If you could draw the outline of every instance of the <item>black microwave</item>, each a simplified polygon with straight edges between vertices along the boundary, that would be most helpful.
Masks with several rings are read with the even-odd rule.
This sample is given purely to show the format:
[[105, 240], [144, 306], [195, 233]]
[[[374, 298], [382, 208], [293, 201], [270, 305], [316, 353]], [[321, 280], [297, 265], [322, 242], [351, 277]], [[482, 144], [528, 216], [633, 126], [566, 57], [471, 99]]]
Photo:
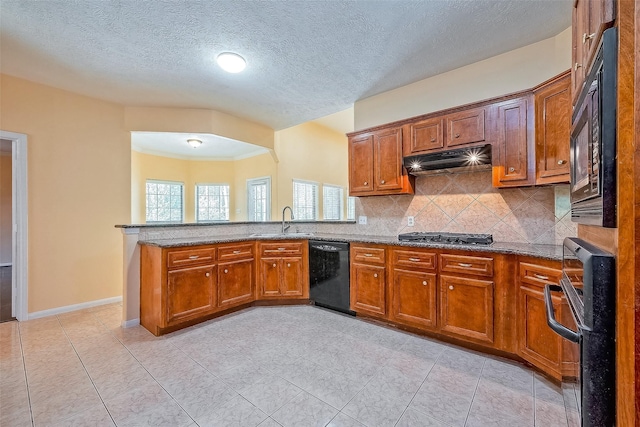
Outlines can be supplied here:
[[616, 155], [617, 65], [617, 28], [610, 28], [603, 33], [598, 50], [575, 107], [572, 119], [572, 127], [570, 143], [571, 197], [571, 217], [573, 222], [616, 228]]

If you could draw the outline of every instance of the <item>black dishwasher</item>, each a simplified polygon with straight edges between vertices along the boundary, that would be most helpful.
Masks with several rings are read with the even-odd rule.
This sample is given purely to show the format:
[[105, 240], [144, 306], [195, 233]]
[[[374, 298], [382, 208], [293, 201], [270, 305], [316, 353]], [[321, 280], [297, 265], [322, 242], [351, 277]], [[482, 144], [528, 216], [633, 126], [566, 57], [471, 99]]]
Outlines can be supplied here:
[[349, 310], [350, 306], [349, 250], [349, 243], [309, 240], [310, 299], [317, 305], [349, 314], [356, 315], [353, 311]]

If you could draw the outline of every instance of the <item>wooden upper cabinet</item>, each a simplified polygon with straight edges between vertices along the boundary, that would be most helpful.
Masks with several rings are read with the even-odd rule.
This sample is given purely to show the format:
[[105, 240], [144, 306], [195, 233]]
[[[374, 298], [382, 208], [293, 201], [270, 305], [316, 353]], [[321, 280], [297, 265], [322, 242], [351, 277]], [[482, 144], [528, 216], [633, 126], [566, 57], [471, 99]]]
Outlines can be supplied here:
[[446, 146], [449, 147], [484, 142], [486, 140], [485, 125], [485, 117], [488, 111], [484, 108], [470, 109], [447, 115], [446, 120], [447, 127]]
[[374, 169], [374, 152], [373, 135], [366, 135], [362, 136], [354, 136], [349, 139], [349, 176], [350, 194], [367, 193], [373, 191]]
[[403, 153], [403, 132], [402, 127], [394, 127], [358, 135], [351, 135], [349, 139], [349, 157], [350, 195], [358, 196], [404, 194], [413, 194], [414, 177], [407, 174], [403, 167], [402, 161]]
[[409, 124], [408, 128], [409, 138], [409, 151], [405, 154], [415, 154], [422, 153], [434, 150], [438, 150], [444, 148], [443, 125], [443, 117], [436, 117]]
[[381, 132], [374, 135], [374, 187], [376, 191], [393, 190], [402, 190], [402, 180], [403, 176], [402, 169], [402, 128], [396, 128]]
[[607, 28], [613, 26], [615, 18], [615, 0], [575, 0], [574, 5], [572, 21], [572, 60], [573, 64], [572, 71], [572, 104], [574, 105], [581, 91], [585, 76], [588, 72], [592, 63], [603, 32]]
[[530, 185], [535, 184], [534, 163], [534, 148], [532, 130], [533, 121], [529, 118], [530, 112], [528, 108], [530, 101], [530, 97], [524, 97], [496, 104], [495, 107], [497, 140], [493, 150], [497, 152], [498, 164], [493, 166], [493, 187], [508, 187]]
[[571, 116], [571, 98], [570, 94], [571, 86], [570, 73], [567, 72], [534, 90], [535, 115], [536, 155], [536, 184], [568, 183], [570, 179], [569, 160]]

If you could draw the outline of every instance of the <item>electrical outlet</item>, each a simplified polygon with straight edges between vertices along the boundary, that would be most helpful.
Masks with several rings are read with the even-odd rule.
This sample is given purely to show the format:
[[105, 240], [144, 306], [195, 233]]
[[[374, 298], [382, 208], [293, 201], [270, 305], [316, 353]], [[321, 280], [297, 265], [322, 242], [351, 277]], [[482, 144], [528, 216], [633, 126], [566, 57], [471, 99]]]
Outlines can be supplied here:
[[366, 225], [367, 223], [367, 216], [359, 216], [359, 219], [358, 224], [362, 225]]
[[407, 226], [412, 227], [415, 225], [415, 220], [414, 216], [408, 216], [407, 221]]

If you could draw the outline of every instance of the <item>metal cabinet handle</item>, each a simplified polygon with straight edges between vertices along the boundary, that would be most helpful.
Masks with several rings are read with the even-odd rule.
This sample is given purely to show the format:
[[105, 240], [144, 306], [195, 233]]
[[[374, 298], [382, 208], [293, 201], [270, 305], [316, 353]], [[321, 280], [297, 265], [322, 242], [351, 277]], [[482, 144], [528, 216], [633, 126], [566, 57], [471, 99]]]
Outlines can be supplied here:
[[374, 273], [374, 278], [377, 278], [378, 276], [378, 274], [376, 273]]
[[291, 264], [289, 263], [287, 263], [287, 267], [291, 267]]
[[469, 268], [472, 267], [472, 264], [466, 263], [458, 263], [458, 265], [465, 268]]
[[454, 290], [454, 286], [452, 285], [450, 285], [449, 288], [449, 290]]
[[511, 173], [515, 171], [515, 168], [514, 167], [510, 167], [508, 170], [510, 171], [508, 172], [512, 172]]
[[381, 184], [385, 184], [385, 180], [381, 180]]
[[454, 135], [455, 138], [459, 138], [460, 136], [460, 134], [458, 133]]
[[420, 258], [409, 258], [409, 261], [414, 262], [419, 262], [420, 260]]
[[364, 256], [367, 257], [372, 257], [373, 255], [374, 254], [365, 253]]
[[586, 41], [591, 39], [595, 37], [596, 34], [594, 33], [590, 34], [584, 33], [583, 36], [583, 43], [586, 43]]
[[276, 250], [281, 251], [283, 251], [287, 249], [283, 247], [280, 247]]
[[194, 260], [199, 258], [199, 256], [195, 255], [191, 255], [193, 256], [189, 256], [189, 259]]
[[275, 262], [273, 265], [274, 269], [276, 266]]
[[363, 184], [364, 186], [368, 186], [368, 182], [365, 181]]
[[430, 138], [432, 139], [429, 141], [434, 142], [437, 140], [435, 138]]
[[210, 277], [210, 273], [208, 272], [206, 273], [205, 274], [206, 277]]
[[582, 67], [582, 64], [580, 64], [576, 62], [574, 65], [574, 71], [577, 71], [577, 69]]
[[225, 274], [228, 273], [228, 269], [224, 269], [224, 272]]
[[239, 254], [242, 252], [239, 250], [235, 250], [234, 249], [233, 254]]
[[566, 164], [568, 162], [565, 160], [558, 160], [557, 164], [560, 165]]
[[423, 281], [422, 284], [426, 286], [427, 285], [427, 281]]
[[534, 273], [533, 276], [541, 280], [548, 280], [549, 278], [550, 277], [546, 276]]

